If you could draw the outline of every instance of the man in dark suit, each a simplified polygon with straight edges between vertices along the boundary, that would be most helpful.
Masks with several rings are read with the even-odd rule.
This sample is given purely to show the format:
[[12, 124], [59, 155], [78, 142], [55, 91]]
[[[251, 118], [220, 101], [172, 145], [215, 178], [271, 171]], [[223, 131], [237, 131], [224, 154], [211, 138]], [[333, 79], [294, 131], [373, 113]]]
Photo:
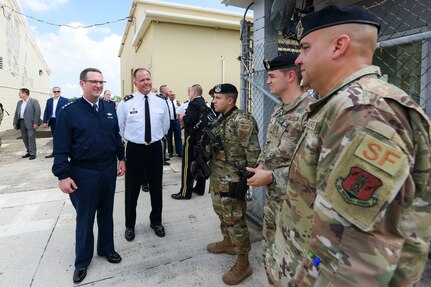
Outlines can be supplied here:
[[[63, 97], [61, 97], [61, 89], [58, 87], [53, 87], [52, 91], [53, 95], [53, 97], [47, 100], [43, 118], [43, 126], [44, 128], [51, 127], [51, 132], [53, 137], [56, 126], [56, 119], [59, 115], [62, 108], [62, 107], [68, 103], [67, 99]], [[46, 158], [50, 158], [54, 157], [53, 152], [49, 155], [44, 157]]]
[[185, 115], [180, 117], [180, 120], [184, 122], [185, 138], [183, 147], [182, 168], [182, 177], [181, 188], [179, 192], [171, 195], [172, 198], [178, 200], [187, 200], [192, 198], [192, 192], [200, 195], [204, 195], [206, 179], [202, 178], [196, 179], [196, 184], [193, 188], [194, 179], [190, 169], [192, 163], [195, 159], [194, 150], [199, 138], [200, 134], [199, 132], [201, 127], [198, 126], [202, 109], [206, 106], [205, 100], [202, 96], [202, 87], [198, 83], [188, 88], [189, 103]]
[[40, 118], [41, 113], [40, 106], [37, 100], [29, 97], [31, 92], [25, 88], [21, 88], [19, 92], [19, 96], [21, 100], [17, 102], [17, 104], [14, 116], [13, 125], [14, 129], [20, 129], [23, 141], [25, 145], [27, 152], [22, 158], [29, 158], [30, 161], [36, 158], [36, 148], [35, 131], [39, 126], [41, 121]]

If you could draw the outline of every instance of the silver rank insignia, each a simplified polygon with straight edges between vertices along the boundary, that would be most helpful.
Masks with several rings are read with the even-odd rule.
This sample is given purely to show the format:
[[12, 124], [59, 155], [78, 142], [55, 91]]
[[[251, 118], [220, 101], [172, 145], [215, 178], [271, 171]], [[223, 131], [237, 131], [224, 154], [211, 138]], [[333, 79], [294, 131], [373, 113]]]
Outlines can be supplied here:
[[297, 37], [298, 40], [301, 39], [302, 34], [304, 30], [304, 28], [302, 24], [302, 20], [300, 20], [297, 25], [296, 27]]
[[265, 69], [268, 71], [271, 67], [268, 59], [264, 59], [263, 63], [264, 62]]
[[214, 90], [214, 92], [219, 93], [221, 92], [221, 85], [217, 85]]

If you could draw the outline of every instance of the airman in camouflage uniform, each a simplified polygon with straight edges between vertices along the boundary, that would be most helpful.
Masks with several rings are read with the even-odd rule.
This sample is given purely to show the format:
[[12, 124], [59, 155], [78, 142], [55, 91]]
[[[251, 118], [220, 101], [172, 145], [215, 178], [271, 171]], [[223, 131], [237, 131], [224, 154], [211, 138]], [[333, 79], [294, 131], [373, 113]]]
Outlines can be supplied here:
[[289, 183], [281, 217], [282, 227], [276, 231], [276, 244], [285, 246], [280, 274], [285, 286], [412, 286], [419, 281], [427, 259], [431, 227], [431, 183], [430, 124], [427, 117], [414, 101], [400, 89], [379, 79], [380, 69], [371, 65], [380, 26], [374, 15], [359, 7], [340, 7], [331, 5], [316, 12], [304, 16], [300, 22], [303, 32], [299, 33], [301, 52], [296, 62], [301, 68], [304, 83], [317, 91], [323, 98], [310, 106], [310, 117], [293, 157], [288, 178]]
[[235, 105], [238, 93], [236, 87], [230, 84], [222, 84], [214, 87], [214, 104], [216, 111], [224, 114], [221, 122], [213, 130], [214, 136], [221, 138], [218, 148], [213, 148], [210, 164], [211, 173], [210, 180], [210, 191], [214, 209], [220, 220], [221, 231], [224, 237], [223, 241], [209, 244], [207, 248], [209, 252], [217, 254], [222, 253], [234, 254], [238, 255], [237, 261], [234, 267], [223, 275], [222, 280], [229, 285], [236, 285], [252, 274], [251, 268], [248, 259], [248, 254], [251, 247], [245, 216], [247, 207], [245, 199], [238, 200], [229, 196], [229, 187], [239, 182], [238, 169], [248, 166], [256, 166], [257, 159], [260, 152], [257, 133], [258, 129], [255, 119], [249, 114], [237, 109]]
[[289, 53], [277, 57], [270, 61], [264, 59], [264, 64], [265, 68], [268, 72], [268, 78], [267, 82], [271, 92], [280, 98], [282, 102], [276, 106], [269, 123], [267, 133], [265, 146], [258, 159], [258, 166], [256, 169], [250, 168], [246, 168], [250, 171], [256, 174], [247, 181], [250, 186], [256, 187], [261, 186], [267, 186], [267, 191], [265, 197], [263, 228], [263, 238], [262, 242], [264, 263], [268, 278], [269, 283], [276, 283], [278, 276], [278, 266], [282, 263], [275, 261], [273, 247], [274, 241], [275, 223], [275, 219], [281, 207], [282, 199], [285, 194], [287, 187], [287, 176], [290, 163], [291, 157], [305, 126], [304, 120], [309, 111], [308, 107], [310, 103], [314, 101], [311, 92], [303, 92], [300, 83], [302, 78], [299, 67], [294, 64], [298, 54], [294, 53]]

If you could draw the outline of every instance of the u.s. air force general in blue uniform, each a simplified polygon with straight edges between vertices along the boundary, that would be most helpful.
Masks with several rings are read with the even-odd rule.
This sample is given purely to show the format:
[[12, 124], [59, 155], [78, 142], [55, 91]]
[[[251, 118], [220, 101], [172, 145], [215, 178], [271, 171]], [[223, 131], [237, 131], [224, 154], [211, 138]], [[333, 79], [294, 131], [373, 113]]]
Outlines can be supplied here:
[[70, 178], [76, 183], [77, 189], [70, 194], [70, 199], [77, 213], [76, 218], [76, 250], [75, 268], [85, 268], [90, 264], [94, 250], [93, 226], [96, 210], [98, 227], [97, 253], [102, 256], [106, 256], [115, 252], [113, 236], [113, 204], [117, 172], [117, 160], [124, 160], [124, 147], [119, 132], [118, 122], [114, 106], [102, 100], [98, 101], [96, 109], [83, 97], [72, 103], [65, 105], [60, 116], [57, 120], [57, 125], [54, 138], [54, 163], [52, 169], [53, 174], [60, 180]]

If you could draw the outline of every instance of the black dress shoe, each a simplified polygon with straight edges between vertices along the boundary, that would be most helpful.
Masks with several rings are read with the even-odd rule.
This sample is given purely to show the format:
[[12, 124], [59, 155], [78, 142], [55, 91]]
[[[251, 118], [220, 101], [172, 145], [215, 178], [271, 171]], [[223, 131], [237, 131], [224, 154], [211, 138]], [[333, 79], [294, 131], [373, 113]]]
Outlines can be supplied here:
[[73, 282], [76, 283], [80, 283], [86, 277], [87, 273], [87, 268], [85, 267], [83, 268], [76, 268], [74, 271], [73, 278]]
[[28, 153], [26, 153], [26, 154], [22, 156], [22, 158], [26, 158], [32, 156]]
[[163, 165], [167, 166], [171, 164], [170, 163], [166, 161], [165, 162], [164, 160]]
[[33, 160], [36, 159], [36, 155], [31, 155], [29, 158], [29, 160]]
[[171, 198], [178, 200], [187, 200], [191, 199], [191, 196], [188, 197], [182, 196], [181, 192], [175, 194], [171, 194]]
[[106, 257], [108, 261], [108, 262], [113, 263], [120, 263], [122, 260], [121, 256], [115, 251], [113, 253], [106, 256]]
[[142, 191], [145, 192], [149, 192], [149, 184], [147, 183], [143, 184], [142, 185]]
[[52, 154], [45, 156], [45, 158], [53, 158], [55, 156]]
[[155, 234], [159, 237], [164, 237], [165, 235], [165, 231], [163, 226], [161, 225], [154, 224], [150, 224], [150, 227], [154, 230]]
[[135, 237], [135, 233], [134, 228], [126, 228], [125, 233], [125, 237], [127, 241], [133, 241]]

